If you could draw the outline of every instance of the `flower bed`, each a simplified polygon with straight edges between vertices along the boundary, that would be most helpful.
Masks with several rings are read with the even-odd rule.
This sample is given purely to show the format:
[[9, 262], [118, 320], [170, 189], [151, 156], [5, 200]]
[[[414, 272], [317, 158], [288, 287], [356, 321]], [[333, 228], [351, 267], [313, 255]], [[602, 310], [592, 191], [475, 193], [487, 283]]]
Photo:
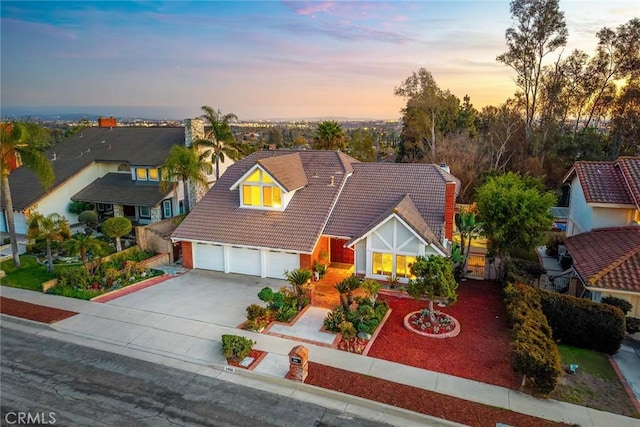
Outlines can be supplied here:
[[457, 336], [461, 331], [460, 323], [454, 317], [442, 312], [436, 311], [432, 320], [428, 309], [423, 309], [419, 311], [412, 312], [406, 315], [403, 322], [406, 329], [419, 335], [434, 338], [448, 338]]
[[378, 297], [388, 302], [392, 312], [388, 320], [384, 325], [368, 354], [370, 356], [421, 368], [515, 389], [519, 388], [522, 378], [511, 369], [510, 346], [510, 335], [501, 290], [496, 283], [470, 280], [460, 284], [457, 303], [447, 308], [447, 313], [455, 317], [462, 326], [460, 334], [454, 339], [444, 340], [418, 336], [404, 327], [404, 319], [408, 314], [425, 308], [426, 302], [398, 296], [391, 296], [382, 294]]

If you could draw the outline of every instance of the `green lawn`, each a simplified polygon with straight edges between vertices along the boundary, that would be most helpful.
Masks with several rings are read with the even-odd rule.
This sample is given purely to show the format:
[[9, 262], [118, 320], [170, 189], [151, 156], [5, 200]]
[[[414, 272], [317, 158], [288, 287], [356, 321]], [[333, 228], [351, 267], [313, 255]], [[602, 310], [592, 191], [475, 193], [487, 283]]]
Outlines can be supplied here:
[[563, 365], [577, 364], [580, 370], [608, 381], [619, 382], [618, 378], [611, 364], [607, 355], [599, 352], [563, 345], [558, 346]]
[[[1, 284], [7, 286], [37, 291], [42, 291], [42, 283], [55, 278], [55, 273], [48, 273], [45, 265], [39, 264], [34, 256], [28, 255], [20, 255], [21, 268], [14, 267], [12, 259], [4, 261], [0, 264], [0, 269], [6, 272], [6, 276], [1, 280]], [[65, 268], [80, 265], [78, 264], [54, 264], [55, 269]]]

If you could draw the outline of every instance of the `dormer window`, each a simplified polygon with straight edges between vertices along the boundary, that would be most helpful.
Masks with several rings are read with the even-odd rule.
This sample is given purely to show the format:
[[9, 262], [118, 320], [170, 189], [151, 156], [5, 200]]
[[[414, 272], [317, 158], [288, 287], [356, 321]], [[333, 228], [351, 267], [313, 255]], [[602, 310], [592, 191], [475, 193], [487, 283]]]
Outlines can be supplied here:
[[248, 207], [263, 207], [277, 209], [282, 209], [282, 192], [280, 188], [269, 175], [259, 168], [256, 168], [254, 172], [250, 174], [241, 186], [242, 190], [241, 193], [242, 197], [241, 204]]
[[136, 179], [140, 181], [159, 181], [159, 172], [158, 168], [143, 168], [139, 167], [135, 168], [136, 172]]

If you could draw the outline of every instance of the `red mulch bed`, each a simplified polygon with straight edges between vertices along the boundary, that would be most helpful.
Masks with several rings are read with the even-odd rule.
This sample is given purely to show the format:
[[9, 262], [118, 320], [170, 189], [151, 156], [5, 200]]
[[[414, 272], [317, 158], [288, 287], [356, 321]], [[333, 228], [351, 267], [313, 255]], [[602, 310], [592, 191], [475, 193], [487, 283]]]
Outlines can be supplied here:
[[70, 311], [44, 306], [34, 304], [4, 297], [0, 297], [0, 313], [44, 323], [53, 323], [73, 316], [79, 313]]
[[258, 350], [252, 349], [250, 352], [248, 357], [254, 358], [254, 361], [247, 367], [241, 366], [240, 364], [241, 360], [235, 361], [237, 360], [227, 359], [227, 363], [228, 365], [243, 369], [248, 369], [250, 370], [256, 367], [259, 363], [266, 355], [268, 353]]
[[382, 294], [379, 297], [386, 300], [392, 309], [392, 313], [369, 351], [368, 356], [392, 361], [416, 367], [518, 390], [522, 378], [511, 369], [509, 330], [502, 295], [498, 284], [491, 282], [469, 280], [461, 283], [458, 289], [458, 300], [454, 305], [439, 309], [455, 317], [461, 323], [461, 332], [457, 337], [440, 339], [421, 336], [404, 329], [403, 320], [408, 313], [428, 307], [428, 302]]
[[309, 373], [305, 383], [383, 403], [421, 413], [471, 426], [485, 427], [494, 427], [499, 423], [504, 423], [512, 426], [527, 427], [562, 426], [566, 424], [546, 420], [453, 397], [389, 381], [315, 363], [309, 361]]

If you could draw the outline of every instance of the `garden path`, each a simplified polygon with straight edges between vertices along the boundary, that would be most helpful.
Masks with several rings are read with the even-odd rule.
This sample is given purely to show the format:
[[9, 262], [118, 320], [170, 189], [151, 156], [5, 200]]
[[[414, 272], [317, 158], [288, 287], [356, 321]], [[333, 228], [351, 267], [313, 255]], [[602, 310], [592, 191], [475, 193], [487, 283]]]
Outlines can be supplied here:
[[[325, 275], [320, 280], [313, 282], [314, 290], [312, 305], [315, 307], [329, 308], [330, 309], [340, 304], [340, 297], [339, 293], [334, 286], [347, 277], [353, 275], [353, 268], [349, 269], [329, 267]], [[353, 293], [356, 296], [363, 296], [364, 292], [360, 289]]]

